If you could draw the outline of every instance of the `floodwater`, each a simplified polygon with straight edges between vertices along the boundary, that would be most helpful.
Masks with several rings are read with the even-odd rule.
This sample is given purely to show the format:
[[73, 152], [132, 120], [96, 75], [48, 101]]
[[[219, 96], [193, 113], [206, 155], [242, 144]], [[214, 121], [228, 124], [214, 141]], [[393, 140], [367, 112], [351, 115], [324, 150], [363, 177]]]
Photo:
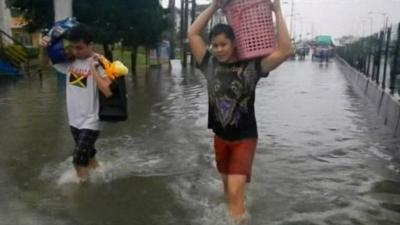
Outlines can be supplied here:
[[[191, 69], [184, 71], [151, 70], [147, 73], [141, 72], [127, 81], [129, 92], [129, 121], [105, 125], [97, 145], [100, 168], [91, 175], [91, 183], [83, 185], [76, 184], [71, 161], [73, 142], [66, 119], [65, 88], [55, 75], [47, 74], [42, 82], [36, 79], [13, 82], [0, 81], [0, 225], [223, 225], [227, 223], [221, 183], [215, 166], [211, 131], [206, 129], [207, 117], [207, 103], [206, 84], [201, 74]], [[252, 182], [249, 187], [247, 203], [253, 225], [346, 225], [354, 224], [389, 225], [400, 224], [400, 167], [395, 158], [399, 156], [400, 143], [378, 120], [375, 107], [356, 95], [334, 62], [327, 67], [308, 61], [303, 62], [289, 61], [259, 83], [256, 100], [256, 109], [259, 131], [259, 142], [254, 165]]]

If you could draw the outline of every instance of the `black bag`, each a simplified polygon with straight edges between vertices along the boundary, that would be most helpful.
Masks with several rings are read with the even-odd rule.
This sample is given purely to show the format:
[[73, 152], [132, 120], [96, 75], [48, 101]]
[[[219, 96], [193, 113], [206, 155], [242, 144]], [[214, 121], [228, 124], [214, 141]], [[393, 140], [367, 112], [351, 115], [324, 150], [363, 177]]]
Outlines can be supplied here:
[[116, 122], [123, 121], [127, 120], [127, 96], [125, 78], [124, 76], [121, 76], [112, 81], [113, 82], [109, 85], [113, 95], [107, 99], [103, 93], [99, 92], [100, 99], [99, 97], [100, 104], [99, 113], [99, 117], [101, 121], [112, 122]]

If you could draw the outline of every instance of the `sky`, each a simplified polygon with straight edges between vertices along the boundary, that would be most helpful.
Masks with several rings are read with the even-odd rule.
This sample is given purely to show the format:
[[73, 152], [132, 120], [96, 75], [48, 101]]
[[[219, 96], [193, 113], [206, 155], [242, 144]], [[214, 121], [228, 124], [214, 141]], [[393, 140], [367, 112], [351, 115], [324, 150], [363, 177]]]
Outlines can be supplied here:
[[[376, 32], [384, 26], [385, 16], [387, 16], [389, 23], [400, 23], [400, 0], [293, 0], [294, 3], [293, 32], [298, 38], [301, 33], [303, 37], [311, 37], [311, 34], [318, 35], [331, 35], [334, 37], [340, 37], [346, 35], [362, 36], [370, 34], [372, 24], [372, 31]], [[290, 13], [292, 5], [292, 0], [281, 0], [284, 15], [287, 20], [288, 26], [290, 29]], [[196, 0], [197, 4], [207, 4], [211, 0]], [[167, 5], [168, 0], [161, 0], [163, 5]], [[180, 0], [176, 0], [177, 7], [180, 7]], [[283, 2], [289, 2], [286, 4]], [[385, 13], [387, 15], [381, 15]]]

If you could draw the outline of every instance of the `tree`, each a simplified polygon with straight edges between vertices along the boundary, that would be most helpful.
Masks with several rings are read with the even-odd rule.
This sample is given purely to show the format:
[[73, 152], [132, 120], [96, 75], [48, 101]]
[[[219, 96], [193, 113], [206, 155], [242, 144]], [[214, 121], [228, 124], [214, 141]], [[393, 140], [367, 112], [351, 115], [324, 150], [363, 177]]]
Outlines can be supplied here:
[[175, 30], [176, 24], [176, 13], [175, 0], [169, 0], [168, 8], [169, 14], [169, 18], [171, 26], [168, 36], [170, 44], [170, 56], [169, 54], [170, 59], [174, 59], [176, 58], [175, 53], [175, 48], [176, 32], [176, 28]]
[[[131, 48], [132, 52], [132, 70], [135, 71], [136, 65], [136, 54], [139, 46], [144, 46], [148, 50], [156, 47], [158, 43], [162, 40], [162, 36], [165, 31], [172, 27], [169, 11], [162, 8], [158, 0], [115, 0], [111, 1], [99, 0], [74, 0], [73, 7], [74, 16], [81, 22], [90, 25], [94, 30], [95, 42], [102, 43], [106, 58], [112, 59], [112, 52], [110, 48], [111, 44], [121, 41], [126, 46]], [[29, 22], [29, 30], [32, 31], [45, 27], [50, 27], [53, 23], [54, 17], [53, 0], [7, 0], [8, 5], [13, 9], [21, 13]]]
[[[116, 7], [108, 1], [90, 0], [81, 1], [75, 0], [73, 3], [73, 8], [74, 16], [81, 22], [87, 24], [93, 28], [95, 40], [94, 41], [103, 45], [106, 58], [112, 59], [112, 52], [109, 47], [110, 44], [120, 40], [120, 36], [116, 35], [115, 32], [118, 28], [118, 14]], [[7, 4], [10, 8], [23, 16], [28, 22], [26, 27], [29, 32], [33, 32], [45, 27], [50, 28], [54, 22], [54, 5], [53, 0], [7, 0]]]
[[115, 0], [111, 3], [108, 1], [90, 0], [80, 1], [74, 0], [73, 7], [74, 15], [79, 21], [88, 25], [93, 29], [95, 39], [93, 40], [96, 42], [102, 44], [104, 51], [105, 57], [111, 60], [113, 59], [112, 50], [110, 49], [110, 45], [121, 40], [120, 29], [121, 11], [123, 8], [122, 1]]
[[95, 0], [87, 0], [83, 1], [74, 1], [74, 14], [80, 21], [88, 24], [96, 28], [96, 41], [103, 44], [106, 57], [112, 58], [112, 52], [108, 49], [109, 45], [122, 40], [123, 46], [131, 48], [132, 71], [136, 71], [137, 53], [139, 46], [144, 46], [147, 50], [156, 47], [158, 43], [162, 40], [162, 35], [170, 26], [168, 16], [168, 11], [162, 8], [158, 0], [113, 0], [112, 2]]
[[147, 54], [146, 58], [148, 59], [148, 53], [151, 48], [155, 48], [162, 39], [162, 34], [171, 27], [168, 17], [168, 11], [162, 8], [158, 0], [139, 0], [135, 1], [123, 0], [119, 0], [127, 3], [124, 7], [127, 13], [122, 13], [125, 17], [120, 21], [121, 25], [122, 37], [124, 46], [131, 47], [132, 71], [136, 71], [137, 51], [139, 46], [145, 46]]
[[146, 50], [147, 56], [146, 54], [147, 59], [149, 59], [149, 50], [152, 49], [157, 48], [159, 43], [162, 41], [163, 33], [169, 28], [169, 24], [167, 14], [168, 11], [162, 9], [160, 5], [159, 7], [158, 7], [154, 9], [147, 9], [143, 11], [144, 15], [151, 15], [154, 13], [161, 16], [149, 16], [146, 21], [146, 26], [143, 26], [141, 39], [141, 43], [140, 44], [146, 48]]

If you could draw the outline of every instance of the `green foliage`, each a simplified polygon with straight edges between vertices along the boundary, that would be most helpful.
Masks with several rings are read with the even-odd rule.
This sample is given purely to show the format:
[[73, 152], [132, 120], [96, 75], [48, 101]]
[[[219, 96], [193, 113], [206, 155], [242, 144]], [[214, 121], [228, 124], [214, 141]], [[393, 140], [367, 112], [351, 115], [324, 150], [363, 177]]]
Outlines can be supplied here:
[[[74, 15], [79, 21], [87, 24], [94, 28], [96, 42], [111, 44], [123, 40], [123, 43], [129, 46], [140, 46], [153, 47], [161, 41], [163, 32], [172, 27], [168, 14], [168, 11], [162, 8], [158, 0], [115, 0], [111, 1], [101, 0], [75, 0], [73, 3], [73, 9]], [[29, 23], [27, 27], [29, 31], [34, 31], [43, 28], [50, 27], [54, 19], [53, 4], [53, 0], [7, 0], [8, 6], [28, 20]]]
[[26, 27], [29, 32], [33, 32], [41, 28], [48, 27], [53, 23], [54, 19], [53, 0], [6, 0], [7, 6], [17, 13], [22, 15], [29, 23]]

